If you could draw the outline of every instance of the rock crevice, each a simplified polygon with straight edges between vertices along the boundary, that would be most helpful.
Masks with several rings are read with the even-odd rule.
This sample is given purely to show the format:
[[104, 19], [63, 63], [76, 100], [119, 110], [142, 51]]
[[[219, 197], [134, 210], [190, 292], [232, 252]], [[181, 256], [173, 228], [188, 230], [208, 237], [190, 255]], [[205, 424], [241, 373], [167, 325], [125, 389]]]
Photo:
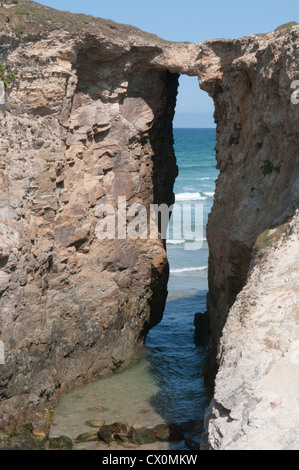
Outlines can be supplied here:
[[167, 294], [168, 266], [164, 243], [160, 240], [98, 240], [95, 227], [101, 218], [99, 204], [109, 204], [117, 209], [119, 196], [126, 197], [128, 207], [140, 202], [148, 209], [151, 204], [174, 203], [173, 186], [177, 172], [173, 143], [172, 128], [179, 74], [198, 76], [200, 87], [214, 99], [217, 128], [216, 158], [220, 174], [216, 187], [215, 203], [208, 224], [208, 239], [210, 251], [208, 309], [213, 336], [208, 349], [206, 371], [207, 383], [212, 385], [219, 366], [216, 359], [220, 339], [230, 310], [246, 282], [255, 242], [261, 233], [283, 223], [293, 216], [298, 205], [298, 107], [291, 102], [292, 82], [297, 78], [299, 25], [290, 25], [265, 35], [256, 35], [234, 40], [215, 40], [200, 44], [170, 43], [135, 28], [89, 17], [59, 12], [32, 2], [21, 0], [18, 8], [8, 2], [0, 11], [0, 61], [16, 75], [6, 92], [6, 104], [1, 106], [0, 172], [0, 338], [5, 344], [6, 364], [1, 366], [0, 387], [1, 428], [9, 427], [20, 421], [33, 421], [37, 427], [46, 428], [49, 411], [64, 391], [110, 373], [131, 360], [147, 331], [161, 320]]

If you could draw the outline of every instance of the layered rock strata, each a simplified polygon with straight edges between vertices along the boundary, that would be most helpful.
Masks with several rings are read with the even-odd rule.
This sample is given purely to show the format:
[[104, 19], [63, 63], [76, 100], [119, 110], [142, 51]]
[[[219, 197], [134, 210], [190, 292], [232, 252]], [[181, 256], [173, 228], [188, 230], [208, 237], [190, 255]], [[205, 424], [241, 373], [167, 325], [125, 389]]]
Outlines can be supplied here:
[[299, 384], [299, 288], [299, 211], [289, 224], [266, 232], [262, 238], [262, 245], [255, 250], [256, 260], [251, 269], [247, 284], [238, 296], [229, 314], [220, 344], [219, 358], [220, 368], [217, 375], [214, 398], [206, 415], [206, 433], [204, 447], [217, 450], [299, 450], [298, 412], [299, 398], [298, 394]]
[[90, 17], [59, 12], [28, 1], [20, 1], [17, 6], [8, 1], [0, 11], [0, 54], [6, 88], [6, 104], [1, 108], [0, 165], [0, 339], [5, 345], [6, 365], [1, 365], [0, 388], [1, 428], [20, 421], [32, 420], [40, 427], [46, 427], [47, 414], [62, 392], [111, 372], [132, 359], [148, 330], [161, 319], [167, 293], [168, 266], [164, 243], [160, 240], [99, 240], [95, 229], [101, 218], [99, 205], [105, 203], [117, 208], [120, 197], [126, 197], [128, 209], [135, 203], [142, 203], [148, 209], [151, 203], [170, 204], [174, 201], [173, 186], [177, 171], [173, 148], [172, 125], [179, 74], [197, 75], [201, 87], [214, 98], [217, 127], [217, 161], [220, 171], [213, 208], [208, 227], [208, 240], [210, 249], [208, 311], [213, 335], [208, 350], [206, 376], [212, 384], [218, 367], [216, 359], [219, 341], [229, 311], [246, 282], [255, 240], [265, 230], [281, 224], [294, 215], [298, 203], [299, 107], [291, 102], [292, 84], [298, 77], [298, 51], [299, 25], [288, 25], [266, 35], [255, 35], [235, 40], [215, 40], [200, 44], [170, 43], [131, 27]]

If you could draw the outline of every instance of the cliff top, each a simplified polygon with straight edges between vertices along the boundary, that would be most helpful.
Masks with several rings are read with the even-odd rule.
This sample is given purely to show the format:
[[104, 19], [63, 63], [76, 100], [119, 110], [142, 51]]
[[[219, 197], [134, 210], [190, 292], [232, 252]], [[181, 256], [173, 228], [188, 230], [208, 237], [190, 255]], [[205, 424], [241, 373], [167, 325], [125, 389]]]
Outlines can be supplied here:
[[[172, 41], [166, 41], [154, 34], [145, 32], [136, 27], [124, 24], [120, 24], [108, 19], [98, 18], [91, 15], [80, 14], [76, 14], [65, 11], [60, 11], [50, 7], [45, 6], [30, 0], [0, 0], [0, 32], [8, 31], [18, 37], [29, 40], [36, 38], [47, 37], [51, 32], [59, 30], [76, 36], [95, 35], [102, 35], [108, 38], [128, 39], [129, 37], [143, 39], [151, 43], [168, 43]], [[291, 30], [291, 28], [299, 23], [291, 22], [277, 27], [275, 32], [284, 33]]]
[[32, 38], [46, 36], [52, 31], [57, 30], [68, 31], [71, 35], [98, 34], [114, 37], [116, 36], [121, 37], [138, 36], [150, 41], [164, 41], [157, 36], [143, 31], [133, 26], [123, 24], [119, 24], [111, 20], [94, 17], [90, 15], [69, 13], [68, 11], [61, 11], [45, 6], [39, 4], [30, 0], [10, 0], [0, 1], [0, 33], [6, 29], [11, 31], [18, 37]]

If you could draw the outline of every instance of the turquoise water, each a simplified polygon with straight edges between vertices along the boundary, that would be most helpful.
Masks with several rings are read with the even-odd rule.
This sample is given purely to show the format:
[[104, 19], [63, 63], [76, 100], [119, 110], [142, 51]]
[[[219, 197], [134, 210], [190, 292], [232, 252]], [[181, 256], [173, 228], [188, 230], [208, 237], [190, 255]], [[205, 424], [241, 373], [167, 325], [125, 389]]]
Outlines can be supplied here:
[[207, 288], [208, 245], [206, 239], [206, 224], [212, 207], [215, 189], [215, 182], [218, 176], [215, 157], [216, 129], [174, 129], [175, 152], [179, 169], [179, 175], [176, 181], [174, 191], [176, 195], [176, 203], [180, 205], [185, 204], [196, 204], [203, 207], [203, 225], [200, 238], [203, 239], [201, 248], [196, 250], [186, 250], [190, 246], [189, 242], [185, 245], [182, 240], [176, 240], [176, 235], [167, 245], [168, 256], [171, 272], [169, 284], [169, 300], [173, 300], [191, 296]]
[[[65, 395], [61, 400], [55, 411], [50, 435], [54, 437], [63, 434], [74, 438], [81, 433], [90, 430], [85, 422], [92, 419], [104, 419], [108, 424], [116, 421], [127, 422], [131, 425], [153, 426], [162, 422], [188, 423], [188, 436], [198, 441], [202, 430], [202, 419], [208, 402], [202, 376], [205, 354], [205, 348], [196, 346], [194, 340], [194, 316], [196, 312], [205, 312], [206, 307], [208, 252], [205, 229], [207, 218], [212, 206], [216, 179], [218, 175], [214, 153], [215, 141], [215, 129], [174, 129], [175, 149], [180, 173], [175, 185], [176, 198], [179, 204], [201, 204], [203, 208], [203, 221], [197, 223], [202, 225], [202, 248], [194, 250], [185, 250], [190, 241], [185, 245], [183, 240], [171, 239], [167, 244], [167, 248], [171, 271], [169, 286], [169, 295], [163, 321], [149, 333], [146, 343], [145, 356], [126, 370]], [[96, 416], [91, 408], [98, 405], [104, 406], [104, 411]], [[171, 448], [185, 450], [185, 443], [174, 444]]]
[[[180, 423], [195, 420], [197, 424], [190, 436], [198, 441], [200, 433], [202, 420], [207, 403], [207, 397], [203, 382], [203, 369], [205, 354], [205, 348], [196, 346], [194, 342], [194, 315], [198, 312], [204, 313], [206, 309], [208, 250], [206, 238], [206, 223], [212, 207], [215, 188], [215, 181], [218, 175], [214, 151], [216, 133], [215, 129], [174, 129], [175, 151], [179, 168], [179, 174], [175, 186], [176, 201], [180, 204], [189, 203], [203, 204], [203, 239], [202, 248], [188, 251], [182, 240], [170, 240], [167, 244], [168, 257], [170, 266], [169, 294], [163, 321], [149, 333], [146, 344], [149, 349], [147, 357], [150, 364], [150, 371], [160, 391], [151, 398], [152, 407], [167, 421]], [[185, 449], [182, 443], [178, 449]]]

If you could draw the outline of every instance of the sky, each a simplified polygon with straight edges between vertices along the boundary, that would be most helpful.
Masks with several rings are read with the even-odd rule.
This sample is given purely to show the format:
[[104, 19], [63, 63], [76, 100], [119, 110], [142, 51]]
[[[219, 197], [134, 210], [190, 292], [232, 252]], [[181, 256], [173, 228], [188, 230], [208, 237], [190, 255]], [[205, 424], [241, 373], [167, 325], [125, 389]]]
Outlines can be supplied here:
[[[251, 34], [270, 32], [280, 25], [292, 21], [299, 21], [299, 0], [251, 0], [246, 2], [239, 0], [150, 0], [145, 1], [137, 0], [84, 0], [84, 2], [77, 0], [39, 0], [41, 4], [61, 10], [65, 10], [77, 13], [82, 13], [113, 20], [120, 23], [130, 24], [150, 33], [156, 34], [166, 40], [177, 41], [202, 42], [209, 39], [223, 38], [232, 39]], [[214, 109], [212, 99], [204, 92], [199, 89], [198, 80], [194, 77], [181, 76], [174, 127], [214, 127], [213, 113]]]

